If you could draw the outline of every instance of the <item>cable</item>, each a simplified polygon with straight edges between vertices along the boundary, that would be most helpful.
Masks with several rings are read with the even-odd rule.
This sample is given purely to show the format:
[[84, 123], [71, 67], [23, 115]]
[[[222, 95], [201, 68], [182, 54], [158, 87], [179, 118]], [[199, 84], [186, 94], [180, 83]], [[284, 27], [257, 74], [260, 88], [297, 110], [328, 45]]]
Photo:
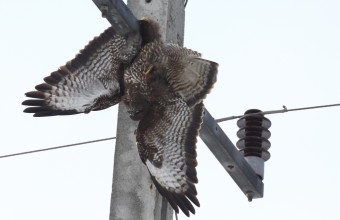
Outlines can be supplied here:
[[56, 147], [46, 148], [35, 150], [23, 152], [11, 154], [0, 156], [0, 159], [3, 158], [9, 157], [22, 155], [27, 154], [40, 152], [45, 151], [53, 150], [63, 148], [71, 147], [79, 145], [84, 145], [86, 144], [98, 142], [112, 140], [117, 138], [115, 137], [111, 137], [109, 138], [100, 139], [89, 141], [83, 142], [71, 144], [58, 146]]
[[[244, 115], [232, 116], [218, 119], [214, 120], [218, 123], [239, 118], [246, 116], [259, 115], [273, 114], [290, 112], [291, 111], [297, 111], [314, 109], [319, 108], [323, 108], [340, 106], [340, 102], [339, 104], [334, 104], [317, 106], [305, 107], [301, 108], [289, 109], [288, 110], [286, 106], [283, 106], [283, 108], [284, 109], [267, 111], [256, 113], [246, 114]], [[112, 137], [108, 138], [100, 139], [89, 141], [72, 144], [58, 146], [56, 147], [46, 148], [35, 150], [17, 153], [0, 156], [0, 159], [3, 158], [16, 156], [45, 151], [58, 149], [63, 148], [71, 147], [79, 145], [83, 145], [98, 142], [112, 140], [117, 138], [115, 137]]]
[[218, 119], [214, 120], [218, 123], [239, 118], [246, 116], [259, 115], [273, 114], [290, 112], [291, 111], [297, 111], [314, 109], [319, 108], [324, 108], [331, 107], [340, 106], [340, 102], [339, 104], [335, 104], [325, 105], [315, 106], [299, 108], [291, 109], [287, 109], [287, 107], [283, 105], [283, 109], [279, 110], [266, 111], [257, 113], [246, 114], [244, 115], [232, 116]]

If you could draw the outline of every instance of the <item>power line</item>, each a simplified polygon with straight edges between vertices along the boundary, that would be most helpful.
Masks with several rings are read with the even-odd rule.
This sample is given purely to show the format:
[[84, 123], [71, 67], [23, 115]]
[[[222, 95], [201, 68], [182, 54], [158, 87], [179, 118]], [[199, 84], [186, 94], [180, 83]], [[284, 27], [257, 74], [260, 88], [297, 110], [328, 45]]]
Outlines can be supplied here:
[[0, 159], [3, 158], [16, 156], [28, 154], [35, 153], [39, 152], [52, 150], [64, 148], [71, 147], [75, 146], [88, 144], [93, 143], [105, 141], [116, 139], [116, 137], [112, 137], [108, 138], [100, 139], [90, 141], [75, 143], [73, 144], [63, 145], [55, 147], [46, 148], [29, 151], [17, 153], [0, 156]]
[[214, 120], [218, 123], [239, 118], [246, 116], [259, 115], [273, 114], [290, 112], [291, 111], [297, 111], [315, 109], [320, 108], [324, 108], [340, 106], [340, 103], [336, 104], [333, 104], [316, 106], [306, 107], [301, 108], [287, 109], [288, 108], [284, 105], [283, 104], [283, 109], [277, 110], [266, 111], [257, 113], [252, 113], [243, 115], [233, 116], [218, 119]]
[[[290, 112], [291, 111], [298, 111], [314, 109], [320, 108], [324, 108], [340, 106], [340, 103], [337, 104], [333, 104], [316, 106], [307, 107], [299, 108], [289, 109], [288, 110], [286, 106], [283, 106], [283, 109], [267, 111], [256, 113], [246, 114], [244, 115], [232, 116], [218, 119], [214, 120], [218, 123], [239, 118], [246, 116], [259, 115], [273, 114]], [[0, 159], [3, 158], [16, 156], [34, 153], [52, 150], [64, 148], [71, 147], [79, 145], [83, 145], [93, 143], [111, 140], [116, 139], [116, 137], [112, 137], [108, 138], [100, 139], [90, 141], [82, 142], [71, 144], [58, 146], [56, 147], [46, 148], [35, 150], [17, 153], [0, 156]]]

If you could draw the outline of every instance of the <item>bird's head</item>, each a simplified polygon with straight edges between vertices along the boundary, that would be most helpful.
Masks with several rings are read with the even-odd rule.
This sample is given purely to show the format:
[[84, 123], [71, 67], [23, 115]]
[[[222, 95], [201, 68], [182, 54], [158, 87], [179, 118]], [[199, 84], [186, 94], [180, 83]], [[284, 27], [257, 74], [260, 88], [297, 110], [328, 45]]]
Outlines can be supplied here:
[[150, 106], [150, 104], [143, 96], [138, 94], [133, 90], [127, 89], [125, 94], [122, 100], [126, 107], [127, 107], [127, 111], [131, 119], [137, 121], [141, 120], [146, 114], [147, 113]]

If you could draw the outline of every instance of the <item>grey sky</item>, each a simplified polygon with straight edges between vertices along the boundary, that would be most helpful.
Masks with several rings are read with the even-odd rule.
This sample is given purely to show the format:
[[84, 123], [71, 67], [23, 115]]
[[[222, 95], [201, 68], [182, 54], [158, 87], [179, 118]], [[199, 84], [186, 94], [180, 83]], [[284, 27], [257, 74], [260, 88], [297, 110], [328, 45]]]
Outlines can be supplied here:
[[[289, 108], [338, 103], [340, 91], [340, 1], [333, 0], [239, 1], [232, 0], [218, 1], [190, 0], [186, 10], [185, 46], [201, 52], [203, 57], [220, 63], [218, 81], [204, 104], [215, 118], [238, 115], [251, 108], [266, 110], [280, 109], [284, 104]], [[117, 107], [94, 113], [66, 117], [36, 118], [22, 112], [21, 102], [25, 99], [24, 93], [33, 89], [35, 85], [41, 83], [43, 78], [70, 59], [93, 38], [109, 26], [91, 0], [9, 1], [0, 0], [0, 22], [1, 30], [0, 52], [2, 84], [0, 88], [1, 108], [0, 120], [2, 125], [0, 155], [115, 136]], [[203, 143], [198, 143], [198, 197], [202, 205], [190, 219], [204, 220], [209, 219], [308, 219], [312, 220], [327, 219], [338, 219], [340, 188], [339, 158], [340, 150], [338, 141], [340, 118], [340, 108], [332, 108], [273, 115], [268, 116], [272, 123], [271, 158], [265, 165], [265, 197], [250, 203]], [[0, 220], [34, 219], [41, 220], [108, 219], [113, 167], [114, 141], [100, 143], [4, 159], [0, 159]], [[236, 120], [219, 124], [231, 140], [236, 144]], [[185, 215], [180, 215], [180, 219], [186, 219]]]

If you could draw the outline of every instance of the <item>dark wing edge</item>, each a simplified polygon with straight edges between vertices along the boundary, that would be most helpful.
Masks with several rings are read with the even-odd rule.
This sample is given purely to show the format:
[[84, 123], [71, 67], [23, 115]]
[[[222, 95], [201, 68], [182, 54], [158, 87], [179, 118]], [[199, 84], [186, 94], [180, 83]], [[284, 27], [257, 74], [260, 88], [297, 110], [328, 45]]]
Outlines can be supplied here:
[[191, 108], [180, 98], [178, 101], [167, 106], [162, 110], [156, 110], [153, 108], [147, 116], [141, 121], [137, 130], [137, 140], [138, 148], [142, 161], [147, 165], [152, 180], [160, 194], [166, 198], [177, 214], [181, 208], [185, 215], [190, 216], [190, 212], [195, 214], [193, 203], [199, 208], [200, 204], [197, 198], [197, 191], [195, 185], [198, 182], [196, 168], [197, 164], [196, 157], [196, 145], [198, 133], [202, 122], [203, 104], [200, 103]]
[[194, 105], [201, 102], [211, 90], [213, 86], [217, 80], [218, 64], [215, 62], [204, 59], [201, 58], [201, 54], [195, 51], [172, 44], [165, 45], [166, 54], [169, 54], [170, 58], [171, 65], [170, 66], [175, 68], [170, 69], [167, 73], [167, 78], [174, 91], [180, 95], [186, 102], [190, 106]]
[[99, 110], [107, 108], [119, 102], [122, 93], [120, 83], [121, 77], [122, 79], [119, 59], [115, 57], [112, 51], [112, 41], [117, 35], [111, 26], [103, 32], [100, 36], [96, 37], [82, 50], [77, 54], [75, 58], [59, 68], [58, 70], [53, 72], [48, 76], [44, 78], [45, 83], [35, 86], [36, 91], [27, 92], [25, 95], [31, 99], [26, 100], [21, 104], [32, 107], [27, 107], [23, 112], [30, 113], [34, 113], [35, 117], [62, 115], [69, 115], [81, 113], [87, 113], [92, 110]]

